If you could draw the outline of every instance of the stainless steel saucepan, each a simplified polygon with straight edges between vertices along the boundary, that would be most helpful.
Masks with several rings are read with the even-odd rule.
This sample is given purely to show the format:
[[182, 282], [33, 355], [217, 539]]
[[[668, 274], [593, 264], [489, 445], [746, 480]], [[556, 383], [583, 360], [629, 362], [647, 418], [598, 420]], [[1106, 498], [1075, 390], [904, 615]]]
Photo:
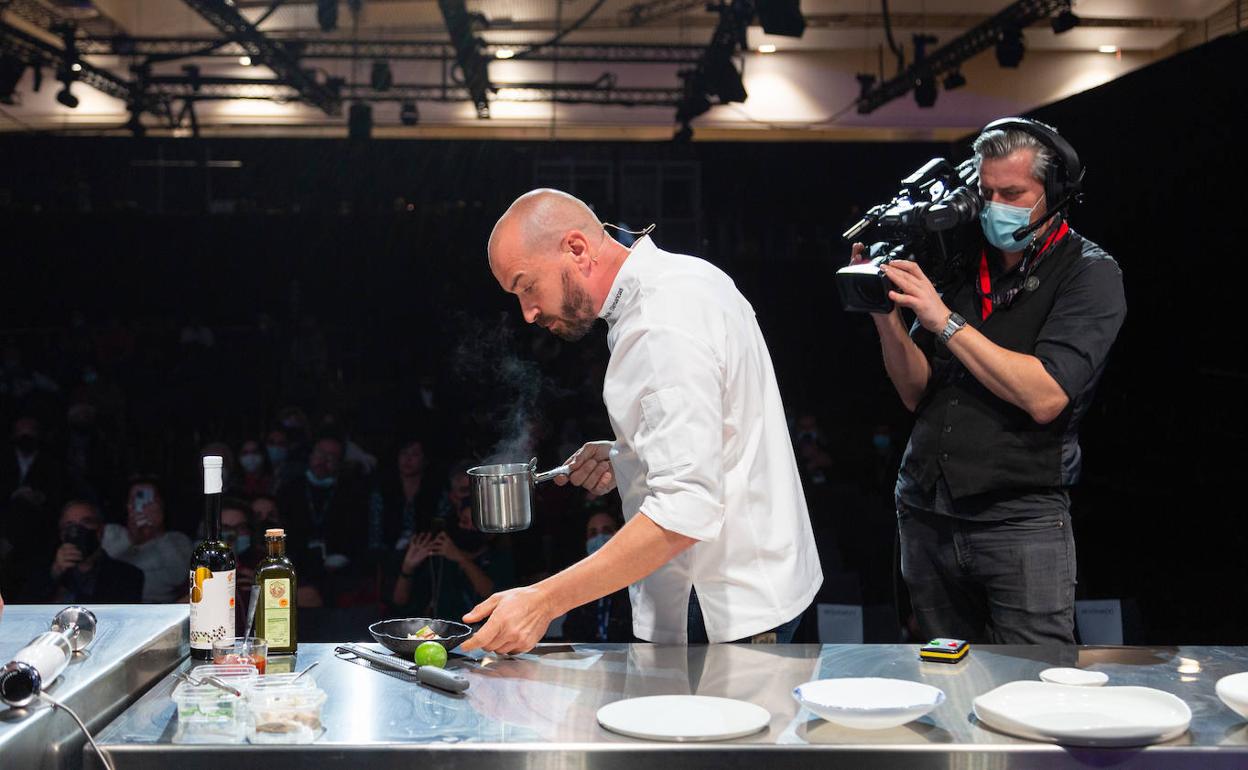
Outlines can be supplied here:
[[493, 464], [474, 467], [468, 470], [473, 498], [472, 519], [477, 529], [486, 533], [508, 533], [526, 529], [532, 524], [532, 499], [534, 488], [537, 484], [571, 472], [570, 467], [566, 464], [541, 473], [536, 471], [536, 457], [528, 463]]

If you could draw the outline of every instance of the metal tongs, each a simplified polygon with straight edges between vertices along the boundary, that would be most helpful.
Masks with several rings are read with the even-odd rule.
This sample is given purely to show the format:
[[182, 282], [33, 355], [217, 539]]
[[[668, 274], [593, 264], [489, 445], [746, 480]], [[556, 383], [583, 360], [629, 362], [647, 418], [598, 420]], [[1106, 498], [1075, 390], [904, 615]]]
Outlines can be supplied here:
[[192, 686], [201, 686], [206, 684], [217, 688], [233, 695], [240, 697], [242, 696], [241, 691], [227, 684], [216, 676], [209, 675], [200, 679], [191, 676], [185, 672], [177, 672], [174, 677]]
[[370, 663], [414, 678], [424, 684], [452, 693], [461, 693], [469, 688], [469, 680], [460, 674], [433, 666], [422, 666], [406, 663], [392, 656], [376, 652], [355, 644], [346, 643], [336, 647], [335, 652], [353, 655]]

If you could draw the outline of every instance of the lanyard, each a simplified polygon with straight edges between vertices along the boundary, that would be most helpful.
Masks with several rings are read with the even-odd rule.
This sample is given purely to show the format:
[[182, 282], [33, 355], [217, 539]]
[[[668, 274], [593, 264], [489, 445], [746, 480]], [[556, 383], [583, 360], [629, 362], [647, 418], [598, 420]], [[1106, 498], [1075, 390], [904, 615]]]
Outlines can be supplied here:
[[[986, 320], [994, 310], [994, 301], [992, 291], [987, 249], [983, 248], [981, 252], [981, 258], [978, 277], [978, 287], [981, 300], [981, 319]], [[1052, 246], [1065, 237], [1069, 230], [1067, 222], [1062, 222], [1059, 228], [1048, 236], [1036, 254], [1031, 264], [1026, 267], [1028, 274], [1038, 266], [1041, 259]], [[1022, 286], [1021, 282], [1019, 286], [1003, 294], [1003, 303], [1007, 306]]]

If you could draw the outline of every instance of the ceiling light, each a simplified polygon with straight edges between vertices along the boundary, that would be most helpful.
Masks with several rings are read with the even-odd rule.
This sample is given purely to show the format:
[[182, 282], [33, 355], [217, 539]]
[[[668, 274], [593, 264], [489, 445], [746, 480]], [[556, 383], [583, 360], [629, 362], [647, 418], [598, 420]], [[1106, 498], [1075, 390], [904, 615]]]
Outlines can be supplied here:
[[82, 72], [82, 66], [79, 62], [74, 62], [71, 66], [71, 70], [74, 72]]
[[56, 101], [68, 108], [73, 109], [77, 107], [79, 103], [78, 98], [71, 93], [70, 86], [67, 82], [56, 96]]
[[251, 66], [252, 62], [251, 58], [246, 55], [239, 57], [238, 63], [242, 66]]
[[763, 44], [758, 47], [758, 52], [764, 54], [768, 54], [775, 53], [777, 49], [776, 45], [772, 44]]
[[495, 53], [495, 57], [498, 59], [509, 59], [515, 57], [515, 51], [509, 48], [500, 48]]
[[1111, 54], [1118, 53], [1120, 49], [1116, 46], [1112, 45], [1102, 45], [1098, 47], [1098, 51], [1102, 53]]

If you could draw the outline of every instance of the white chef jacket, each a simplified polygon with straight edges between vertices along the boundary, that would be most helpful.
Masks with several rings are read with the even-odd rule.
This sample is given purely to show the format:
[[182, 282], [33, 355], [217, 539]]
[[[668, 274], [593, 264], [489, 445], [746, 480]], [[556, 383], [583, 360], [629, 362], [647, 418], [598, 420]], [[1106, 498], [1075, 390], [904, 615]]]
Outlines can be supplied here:
[[604, 382], [604, 399], [615, 434], [611, 459], [626, 518], [642, 512], [661, 527], [700, 541], [630, 589], [635, 635], [657, 643], [686, 643], [690, 587], [696, 588], [709, 642], [727, 642], [767, 631], [796, 617], [811, 603], [822, 582], [822, 572], [772, 362], [752, 308], [727, 275], [703, 259], [664, 252], [647, 236], [636, 241], [615, 279], [599, 316], [607, 320], [610, 360]]

